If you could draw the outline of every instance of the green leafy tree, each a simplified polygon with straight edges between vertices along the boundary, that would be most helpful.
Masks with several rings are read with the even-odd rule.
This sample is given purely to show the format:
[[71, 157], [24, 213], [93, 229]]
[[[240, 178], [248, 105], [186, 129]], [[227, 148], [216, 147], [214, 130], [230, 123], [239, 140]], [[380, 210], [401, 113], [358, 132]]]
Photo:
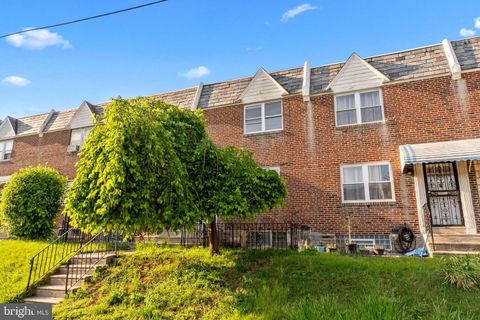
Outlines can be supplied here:
[[229, 220], [234, 217], [245, 219], [253, 218], [260, 213], [268, 211], [275, 207], [282, 205], [287, 193], [284, 181], [275, 171], [271, 171], [258, 167], [252, 158], [252, 154], [247, 150], [233, 147], [217, 148], [208, 139], [204, 146], [198, 149], [196, 158], [198, 161], [191, 172], [197, 193], [197, 204], [202, 212], [203, 220], [209, 223], [209, 245], [211, 255], [218, 253], [218, 236], [216, 232], [216, 216], [224, 220]]
[[74, 224], [89, 232], [96, 232], [103, 229], [108, 231], [117, 230], [129, 236], [143, 232], [155, 233], [165, 229], [178, 230], [185, 226], [191, 226], [201, 221], [208, 221], [212, 231], [210, 235], [212, 253], [218, 251], [215, 223], [216, 215], [226, 220], [234, 216], [248, 218], [281, 204], [286, 194], [285, 182], [277, 174], [258, 167], [248, 151], [231, 147], [219, 149], [212, 143], [205, 130], [205, 122], [200, 111], [192, 112], [155, 99], [139, 98], [126, 100], [114, 99], [106, 109], [104, 121], [92, 129], [80, 155], [80, 159], [77, 165], [77, 175], [71, 187], [65, 209]]
[[67, 178], [59, 174], [55, 169], [43, 167], [28, 167], [20, 170], [12, 175], [2, 191], [2, 200], [0, 206], [0, 218], [2, 225], [8, 233], [21, 238], [30, 239], [47, 239], [52, 235], [61, 205], [67, 182]]

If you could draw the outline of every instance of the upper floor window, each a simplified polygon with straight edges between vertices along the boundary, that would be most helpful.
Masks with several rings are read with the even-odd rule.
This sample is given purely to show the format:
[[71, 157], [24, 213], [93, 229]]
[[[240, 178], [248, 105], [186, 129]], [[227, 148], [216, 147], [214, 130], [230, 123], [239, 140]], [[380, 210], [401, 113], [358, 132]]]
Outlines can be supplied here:
[[360, 202], [389, 201], [393, 200], [393, 181], [391, 175], [391, 168], [390, 163], [373, 163], [369, 164], [347, 165], [341, 167], [342, 195], [343, 202]]
[[373, 122], [384, 121], [384, 115], [382, 99], [380, 90], [376, 90], [363, 92], [358, 92], [335, 96], [336, 125], [340, 126]]
[[79, 147], [83, 146], [84, 143], [88, 136], [88, 133], [91, 128], [92, 127], [86, 127], [84, 128], [73, 129], [71, 132], [71, 133], [70, 145], [81, 146]]
[[6, 160], [11, 159], [13, 147], [13, 140], [6, 140], [4, 141], [0, 141], [0, 160]]
[[278, 166], [274, 167], [264, 167], [264, 169], [272, 171], [275, 171], [279, 176], [280, 174], [280, 167]]
[[248, 133], [252, 133], [274, 131], [283, 129], [283, 109], [281, 101], [275, 101], [255, 105], [245, 106], [244, 113], [244, 132], [248, 134]]

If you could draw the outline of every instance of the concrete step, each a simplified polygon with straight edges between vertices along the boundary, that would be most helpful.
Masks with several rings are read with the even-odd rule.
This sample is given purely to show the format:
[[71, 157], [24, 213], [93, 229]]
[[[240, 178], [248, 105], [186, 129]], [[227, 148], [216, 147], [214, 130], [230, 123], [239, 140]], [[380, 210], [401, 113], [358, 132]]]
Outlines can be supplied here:
[[439, 255], [476, 255], [480, 254], [480, 251], [447, 251], [437, 250], [439, 251], [435, 251], [434, 253], [436, 256]]
[[[85, 254], [80, 254], [75, 256], [75, 258], [82, 259], [82, 258], [89, 259], [91, 257], [97, 258], [98, 257], [96, 253], [88, 254], [90, 253], [83, 253]], [[104, 257], [104, 258], [108, 258], [115, 257], [115, 253], [113, 252], [107, 252]], [[99, 254], [102, 255], [103, 253]]]
[[84, 254], [75, 256], [71, 258], [71, 265], [78, 265], [93, 264], [98, 261], [97, 265], [103, 265], [111, 263], [116, 257], [115, 253], [109, 253], [103, 257], [99, 259], [97, 255], [93, 254], [94, 255]]
[[480, 235], [465, 235], [467, 234], [459, 235], [437, 235], [433, 235], [435, 243], [440, 243], [461, 244], [480, 244]]
[[[56, 274], [49, 276], [49, 277], [47, 281], [47, 285], [65, 285], [66, 279], [66, 274]], [[91, 277], [91, 274], [86, 274], [83, 278], [83, 279], [78, 281], [79, 285], [82, 285], [85, 279]]]
[[96, 264], [103, 265], [104, 265], [108, 263], [108, 262], [107, 258], [103, 258], [99, 260], [98, 260], [95, 258], [90, 259], [88, 258], [77, 258], [75, 257], [70, 260], [71, 263], [70, 266], [81, 265], [88, 265], [95, 264], [93, 263], [98, 261], [98, 263]]
[[[92, 273], [98, 265], [99, 266], [103, 265], [101, 264], [92, 265], [88, 264], [85, 264], [83, 265], [70, 265], [69, 268], [70, 272], [74, 274], [77, 273], [81, 273], [85, 272]], [[67, 266], [66, 265], [62, 265], [58, 270], [57, 274], [66, 274], [67, 270]]]
[[452, 226], [450, 227], [433, 227], [433, 234], [436, 235], [447, 235], [462, 234], [466, 234], [466, 228], [462, 226]]
[[[37, 287], [35, 290], [35, 296], [38, 297], [49, 297], [60, 298], [64, 298], [65, 294], [65, 285], [42, 285], [44, 286]], [[80, 287], [76, 285], [71, 289], [74, 290]]]
[[479, 252], [480, 250], [480, 243], [475, 244], [463, 243], [446, 243], [440, 242], [435, 241], [435, 252], [441, 251], [458, 252]]
[[24, 302], [28, 304], [39, 303], [55, 305], [59, 303], [63, 300], [63, 296], [62, 298], [52, 297], [29, 297], [24, 299]]

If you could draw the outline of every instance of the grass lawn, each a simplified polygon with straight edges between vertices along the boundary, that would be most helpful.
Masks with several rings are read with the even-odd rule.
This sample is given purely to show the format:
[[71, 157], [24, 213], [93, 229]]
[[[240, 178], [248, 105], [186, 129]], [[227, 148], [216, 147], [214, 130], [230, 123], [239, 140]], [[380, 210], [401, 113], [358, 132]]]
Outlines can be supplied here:
[[161, 248], [147, 245], [134, 253], [118, 260], [114, 266], [100, 270], [94, 277], [92, 283], [81, 289], [54, 309], [55, 319], [316, 319], [480, 319], [480, 292], [465, 292], [443, 283], [438, 274], [438, 259], [354, 257], [315, 253], [310, 251], [300, 253], [291, 251], [234, 251], [224, 250], [222, 255], [210, 258], [206, 249]]
[[21, 295], [25, 289], [27, 284], [30, 267], [29, 260], [34, 254], [46, 246], [49, 242], [35, 241], [9, 240], [0, 240], [0, 278], [1, 282], [0, 289], [0, 303], [7, 302], [11, 302], [15, 301], [17, 296]]

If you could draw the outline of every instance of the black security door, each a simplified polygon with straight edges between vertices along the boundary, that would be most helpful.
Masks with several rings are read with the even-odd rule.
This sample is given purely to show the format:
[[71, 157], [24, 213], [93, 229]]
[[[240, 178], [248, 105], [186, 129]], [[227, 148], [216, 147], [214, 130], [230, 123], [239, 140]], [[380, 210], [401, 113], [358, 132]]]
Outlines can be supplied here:
[[434, 163], [424, 164], [425, 180], [428, 201], [432, 217], [432, 226], [459, 226], [464, 225], [461, 204], [457, 172], [455, 163], [448, 162], [446, 163]]

